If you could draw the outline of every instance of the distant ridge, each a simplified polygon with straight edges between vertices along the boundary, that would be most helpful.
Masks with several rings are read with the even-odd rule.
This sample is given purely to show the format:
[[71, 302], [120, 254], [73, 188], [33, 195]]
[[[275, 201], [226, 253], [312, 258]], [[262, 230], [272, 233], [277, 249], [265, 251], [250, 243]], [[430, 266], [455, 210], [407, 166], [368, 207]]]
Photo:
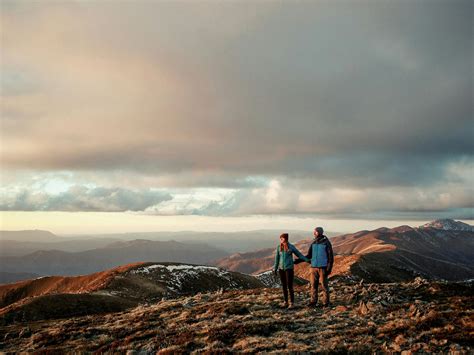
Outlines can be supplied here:
[[[335, 255], [335, 263], [332, 276], [343, 275], [350, 275], [376, 282], [395, 282], [412, 279], [419, 275], [426, 278], [452, 280], [462, 280], [474, 278], [474, 236], [473, 227], [464, 223], [447, 219], [430, 222], [420, 227], [414, 228], [405, 225], [393, 228], [382, 227], [371, 231], [361, 231], [354, 233], [337, 236], [331, 239]], [[274, 247], [247, 253], [234, 254], [216, 261], [216, 265], [233, 270], [255, 274], [262, 273], [272, 267], [274, 258]], [[309, 269], [308, 264], [302, 263], [295, 266], [295, 273], [302, 278], [309, 279]], [[295, 243], [301, 252], [306, 253], [311, 240], [305, 240]]]
[[79, 252], [67, 252], [59, 250], [39, 250], [23, 256], [5, 256], [0, 259], [0, 270], [7, 272], [33, 272], [42, 275], [67, 275], [71, 276], [92, 273], [122, 265], [136, 262], [149, 261], [183, 262], [197, 264], [205, 264], [214, 259], [229, 255], [224, 251], [205, 244], [185, 243], [170, 241], [134, 240], [136, 241], [116, 241], [102, 247]]
[[63, 241], [65, 238], [58, 236], [53, 233], [49, 231], [41, 230], [23, 230], [19, 231], [0, 231], [0, 240], [12, 240], [24, 242], [52, 242]]

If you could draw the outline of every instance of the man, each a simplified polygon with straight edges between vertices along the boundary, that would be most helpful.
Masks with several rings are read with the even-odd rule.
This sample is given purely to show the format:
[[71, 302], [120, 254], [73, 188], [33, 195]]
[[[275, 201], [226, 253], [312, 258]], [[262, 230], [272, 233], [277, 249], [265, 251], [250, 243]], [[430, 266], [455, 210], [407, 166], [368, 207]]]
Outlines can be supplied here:
[[324, 298], [323, 299], [323, 306], [328, 307], [330, 306], [330, 298], [328, 281], [328, 277], [332, 270], [334, 260], [332, 246], [328, 238], [324, 235], [324, 231], [322, 227], [316, 227], [313, 233], [314, 238], [312, 243], [309, 248], [306, 258], [310, 259], [311, 266], [310, 273], [311, 295], [311, 300], [308, 306], [316, 306], [318, 301], [318, 284], [321, 284], [323, 291]]

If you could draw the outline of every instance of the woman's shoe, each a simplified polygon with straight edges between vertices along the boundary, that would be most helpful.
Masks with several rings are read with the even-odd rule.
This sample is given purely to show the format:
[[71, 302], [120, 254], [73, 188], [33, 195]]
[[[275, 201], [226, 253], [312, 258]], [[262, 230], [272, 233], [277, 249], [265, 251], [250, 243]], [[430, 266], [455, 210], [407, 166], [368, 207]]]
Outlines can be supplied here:
[[280, 307], [281, 308], [288, 308], [289, 305], [288, 302], [285, 302], [281, 304]]
[[288, 306], [288, 309], [293, 309], [294, 307], [294, 305], [291, 301]]

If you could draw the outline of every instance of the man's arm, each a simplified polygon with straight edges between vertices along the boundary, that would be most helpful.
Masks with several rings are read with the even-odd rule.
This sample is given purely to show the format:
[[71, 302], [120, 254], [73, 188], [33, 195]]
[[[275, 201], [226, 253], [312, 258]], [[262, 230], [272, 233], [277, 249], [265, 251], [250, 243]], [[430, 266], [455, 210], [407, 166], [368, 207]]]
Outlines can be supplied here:
[[312, 256], [312, 244], [310, 244], [306, 257], [308, 260], [311, 260]]
[[333, 266], [334, 262], [334, 258], [332, 246], [328, 239], [327, 243], [327, 247], [328, 259], [327, 273], [330, 274], [332, 271]]

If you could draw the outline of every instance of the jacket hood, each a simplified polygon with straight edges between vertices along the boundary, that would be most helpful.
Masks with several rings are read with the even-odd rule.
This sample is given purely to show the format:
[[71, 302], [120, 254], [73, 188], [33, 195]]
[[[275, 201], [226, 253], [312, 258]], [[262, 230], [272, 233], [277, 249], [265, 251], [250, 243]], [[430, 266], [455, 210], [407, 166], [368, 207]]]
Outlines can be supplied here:
[[313, 243], [315, 243], [319, 244], [324, 243], [328, 241], [328, 238], [324, 235], [320, 236], [317, 236], [319, 237], [313, 239]]

